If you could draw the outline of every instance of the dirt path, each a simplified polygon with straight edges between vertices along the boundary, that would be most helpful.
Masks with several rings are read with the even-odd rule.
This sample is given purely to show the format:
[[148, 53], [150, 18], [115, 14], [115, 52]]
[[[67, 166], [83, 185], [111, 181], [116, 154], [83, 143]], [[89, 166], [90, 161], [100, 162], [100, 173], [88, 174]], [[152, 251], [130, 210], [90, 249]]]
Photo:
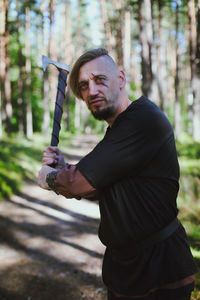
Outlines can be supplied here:
[[[0, 203], [0, 226], [1, 230], [0, 239], [0, 300], [78, 300], [82, 299], [89, 300], [106, 300], [106, 292], [101, 280], [101, 267], [104, 248], [98, 239], [97, 235], [99, 220], [99, 212], [97, 203], [86, 201], [68, 200], [61, 196], [55, 196], [53, 192], [44, 191], [34, 184], [26, 184], [21, 194], [13, 196], [10, 200]], [[76, 162], [92, 148], [98, 140], [92, 136], [80, 136], [73, 140], [72, 148], [66, 151], [66, 158], [72, 162]]]

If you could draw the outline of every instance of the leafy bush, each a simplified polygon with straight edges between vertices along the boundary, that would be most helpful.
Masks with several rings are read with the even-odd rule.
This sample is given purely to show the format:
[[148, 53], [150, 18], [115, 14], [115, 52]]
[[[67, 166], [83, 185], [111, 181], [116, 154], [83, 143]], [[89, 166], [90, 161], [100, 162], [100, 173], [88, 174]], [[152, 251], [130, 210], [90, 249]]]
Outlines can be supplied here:
[[199, 159], [200, 157], [200, 143], [196, 142], [186, 144], [182, 144], [178, 142], [177, 141], [177, 145], [178, 155], [181, 156], [182, 156], [195, 159], [195, 158]]
[[[19, 136], [17, 136], [10, 138], [5, 138], [0, 140], [1, 145], [0, 150], [0, 200], [10, 196], [11, 194], [19, 192], [24, 181], [27, 180], [34, 180], [35, 182], [39, 170], [41, 166], [41, 162], [42, 154], [44, 148], [49, 145], [49, 137], [45, 138], [44, 136], [35, 134], [32, 140], [28, 140]], [[62, 144], [64, 148], [69, 144], [71, 135], [61, 134], [59, 139], [63, 139]]]
[[185, 134], [182, 134], [182, 135], [178, 141], [176, 143], [178, 154], [180, 156], [182, 156], [194, 159], [199, 159], [200, 157], [200, 143], [193, 140], [192, 137], [189, 136]]
[[22, 185], [23, 180], [27, 179], [31, 180], [35, 179], [36, 169], [41, 160], [42, 150], [42, 143], [35, 140], [31, 141], [27, 141], [26, 139], [15, 137], [13, 138], [7, 138], [1, 140], [0, 156], [0, 199], [2, 199], [10, 196], [10, 195], [19, 191]]

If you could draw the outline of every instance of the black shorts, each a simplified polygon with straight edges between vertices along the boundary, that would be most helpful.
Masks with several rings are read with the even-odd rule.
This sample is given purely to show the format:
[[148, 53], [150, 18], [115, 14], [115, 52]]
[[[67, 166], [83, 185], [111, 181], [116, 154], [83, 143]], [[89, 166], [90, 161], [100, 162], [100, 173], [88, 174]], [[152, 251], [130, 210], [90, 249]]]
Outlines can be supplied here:
[[108, 290], [108, 300], [190, 300], [192, 291], [193, 291], [194, 287], [194, 283], [191, 284], [177, 289], [160, 289], [152, 293], [145, 297], [134, 298], [126, 297], [116, 297], [112, 292]]

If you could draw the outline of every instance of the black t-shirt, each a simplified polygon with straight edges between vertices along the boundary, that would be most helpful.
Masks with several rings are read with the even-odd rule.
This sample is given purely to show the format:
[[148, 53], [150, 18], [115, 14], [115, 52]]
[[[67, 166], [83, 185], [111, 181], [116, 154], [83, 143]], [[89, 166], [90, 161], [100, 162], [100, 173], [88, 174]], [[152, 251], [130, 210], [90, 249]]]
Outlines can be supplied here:
[[[123, 249], [141, 241], [162, 229], [176, 217], [178, 212], [176, 201], [179, 185], [179, 169], [173, 131], [172, 127], [165, 115], [153, 102], [143, 96], [134, 102], [116, 118], [112, 127], [108, 129], [104, 138], [93, 150], [79, 162], [77, 166], [80, 171], [99, 192], [99, 202], [101, 217], [99, 232], [99, 239], [109, 248]], [[150, 252], [146, 251], [148, 259], [140, 257], [134, 258], [134, 262], [125, 267], [113, 260], [108, 250], [104, 259], [103, 278], [106, 284], [116, 291], [127, 294], [132, 295], [133, 291], [141, 292], [145, 290], [147, 286], [138, 285], [138, 280], [142, 276], [145, 269], [150, 270], [156, 259]], [[191, 262], [191, 273], [186, 272], [172, 278], [176, 281], [194, 273], [194, 265], [190, 251], [188, 262]], [[157, 279], [154, 284], [151, 280], [146, 279], [149, 283], [149, 288], [153, 288], [157, 284], [167, 281], [168, 275]], [[157, 269], [161, 261], [173, 254], [162, 252], [157, 258]], [[134, 277], [129, 271], [133, 268]], [[170, 274], [168, 281], [173, 282]]]

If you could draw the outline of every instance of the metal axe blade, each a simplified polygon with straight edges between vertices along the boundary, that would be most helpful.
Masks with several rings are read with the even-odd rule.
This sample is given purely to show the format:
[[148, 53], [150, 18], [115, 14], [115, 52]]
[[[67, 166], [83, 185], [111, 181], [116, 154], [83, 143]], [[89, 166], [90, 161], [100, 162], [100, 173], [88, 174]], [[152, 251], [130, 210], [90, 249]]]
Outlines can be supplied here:
[[70, 67], [67, 65], [63, 63], [57, 62], [53, 60], [46, 56], [42, 55], [42, 63], [43, 69], [45, 72], [48, 64], [52, 64], [56, 66], [57, 68], [61, 70], [66, 70], [69, 74], [70, 70]]

